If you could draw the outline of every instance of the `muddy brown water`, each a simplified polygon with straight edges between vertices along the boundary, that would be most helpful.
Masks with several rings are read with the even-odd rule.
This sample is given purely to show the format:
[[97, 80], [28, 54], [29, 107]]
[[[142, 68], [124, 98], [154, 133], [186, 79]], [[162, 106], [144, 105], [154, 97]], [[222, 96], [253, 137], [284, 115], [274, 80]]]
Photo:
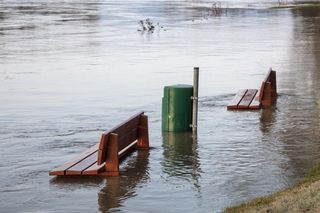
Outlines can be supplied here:
[[[299, 179], [314, 165], [320, 162], [320, 24], [320, 9], [315, 8], [293, 9], [268, 9], [270, 2], [261, 3], [228, 1], [228, 12], [214, 18], [209, 12], [210, 2], [198, 1], [136, 1], [132, 0], [114, 1], [73, 1], [7, 0], [0, 3], [0, 212], [217, 212], [228, 206], [287, 187]], [[121, 164], [121, 176], [117, 178], [54, 178], [48, 176], [49, 170], [98, 142], [100, 134], [140, 110], [145, 110], [149, 117], [151, 151], [133, 153]], [[200, 79], [199, 128], [197, 137], [187, 134], [161, 134], [161, 100], [163, 86], [173, 84], [192, 84], [192, 70], [194, 66], [200, 66]], [[239, 88], [258, 88], [270, 66], [277, 71], [279, 97], [273, 109], [253, 112], [230, 112], [225, 107]], [[153, 33], [139, 32], [138, 20], [151, 18], [157, 26]]]

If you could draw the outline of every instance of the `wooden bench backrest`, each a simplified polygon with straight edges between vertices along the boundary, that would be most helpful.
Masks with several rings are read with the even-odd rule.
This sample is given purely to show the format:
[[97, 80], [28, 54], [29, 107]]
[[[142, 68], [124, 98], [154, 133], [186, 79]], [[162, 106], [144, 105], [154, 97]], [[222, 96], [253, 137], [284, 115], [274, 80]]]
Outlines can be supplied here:
[[271, 86], [271, 94], [272, 96], [276, 96], [277, 94], [276, 76], [276, 71], [273, 71], [270, 67], [270, 69], [267, 74], [264, 80], [261, 85], [260, 90], [259, 97], [259, 101], [262, 102], [265, 94], [266, 88], [267, 87]]
[[126, 121], [107, 132], [102, 134], [101, 137], [99, 145], [98, 155], [98, 159], [97, 161], [98, 165], [100, 165], [106, 161], [107, 146], [110, 139], [111, 134], [116, 134], [118, 138], [118, 148], [117, 152], [119, 152], [125, 148], [129, 145], [134, 141], [138, 139], [139, 123], [140, 125], [141, 116], [145, 113], [141, 112], [140, 112], [130, 118]]

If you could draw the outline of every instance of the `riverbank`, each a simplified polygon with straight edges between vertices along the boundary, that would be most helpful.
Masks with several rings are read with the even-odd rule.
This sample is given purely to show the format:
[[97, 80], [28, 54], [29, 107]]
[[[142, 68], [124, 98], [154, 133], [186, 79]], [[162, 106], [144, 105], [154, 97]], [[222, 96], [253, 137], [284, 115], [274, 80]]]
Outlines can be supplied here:
[[305, 2], [299, 2], [291, 4], [280, 4], [276, 6], [270, 7], [274, 9], [278, 9], [295, 8], [309, 8], [320, 7], [320, 2], [316, 2], [312, 1], [308, 2], [307, 1]]
[[308, 175], [292, 187], [285, 189], [268, 196], [260, 197], [246, 203], [241, 204], [237, 206], [232, 207], [225, 209], [224, 213], [247, 212], [319, 212], [320, 210], [320, 164], [309, 172]]

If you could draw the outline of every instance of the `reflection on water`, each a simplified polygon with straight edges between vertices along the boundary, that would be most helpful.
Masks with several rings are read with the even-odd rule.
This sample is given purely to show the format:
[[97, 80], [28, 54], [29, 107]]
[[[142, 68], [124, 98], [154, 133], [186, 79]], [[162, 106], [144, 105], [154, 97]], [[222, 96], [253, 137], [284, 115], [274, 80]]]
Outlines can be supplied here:
[[190, 133], [174, 133], [170, 132], [166, 133], [162, 133], [163, 139], [163, 148], [164, 162], [162, 162], [163, 172], [169, 175], [169, 176], [188, 180], [189, 181], [194, 184], [195, 187], [199, 189], [200, 187], [199, 183], [199, 179], [201, 175], [201, 171], [198, 153], [197, 148], [197, 136]]
[[[125, 160], [121, 166], [121, 176], [117, 177], [110, 177], [106, 178], [102, 177], [90, 177], [86, 176], [80, 177], [74, 177], [70, 176], [53, 178], [50, 182], [56, 186], [61, 189], [68, 188], [69, 192], [70, 191], [82, 189], [103, 188], [98, 192], [98, 204], [100, 212], [108, 212], [113, 209], [121, 206], [124, 201], [128, 198], [133, 198], [136, 194], [136, 188], [140, 187], [145, 184], [147, 184], [149, 178], [148, 173], [148, 163], [149, 151], [140, 150], [133, 157], [128, 160]], [[88, 196], [93, 196], [89, 194]]]
[[275, 116], [276, 112], [276, 98], [273, 102], [272, 108], [262, 110], [261, 112], [260, 121], [260, 129], [263, 133], [267, 133], [268, 132], [270, 128], [276, 120]]
[[[219, 211], [225, 207], [258, 196], [267, 194], [291, 184], [299, 178], [316, 163], [320, 162], [320, 42], [320, 8], [267, 9], [265, 5], [272, 5], [275, 1], [228, 1], [228, 13], [218, 17], [208, 16], [212, 1], [125, 0], [121, 1], [65, 1], [9, 0], [0, 2], [0, 197], [1, 210], [5, 212], [151, 212], [206, 212]], [[56, 165], [64, 162], [99, 141], [99, 135], [139, 110], [145, 110], [149, 117], [150, 141], [152, 148], [149, 152], [137, 152], [127, 158], [122, 165], [120, 178], [53, 178], [48, 176], [48, 171]], [[183, 83], [190, 84], [194, 65], [200, 67], [200, 81], [199, 126], [197, 139], [188, 134], [161, 134], [161, 108], [162, 86]], [[242, 111], [228, 112], [225, 107], [239, 88], [258, 88], [270, 66], [277, 71], [279, 97], [272, 109], [252, 112]], [[149, 18], [167, 29], [143, 34], [137, 32], [138, 20]]]
[[136, 159], [128, 162], [124, 166], [123, 170], [120, 177], [116, 177], [108, 178], [106, 186], [98, 193], [98, 198], [99, 210], [102, 212], [107, 212], [111, 209], [115, 208], [120, 207], [123, 202], [128, 198], [132, 198], [136, 195], [137, 187], [141, 187], [145, 184], [147, 184], [149, 178], [148, 173], [148, 162], [149, 152], [140, 150], [138, 153]]

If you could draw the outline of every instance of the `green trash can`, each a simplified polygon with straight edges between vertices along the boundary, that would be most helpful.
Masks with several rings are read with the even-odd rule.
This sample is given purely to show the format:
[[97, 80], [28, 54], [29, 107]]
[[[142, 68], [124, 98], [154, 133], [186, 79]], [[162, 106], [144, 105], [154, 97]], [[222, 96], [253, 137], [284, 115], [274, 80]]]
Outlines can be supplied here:
[[164, 86], [164, 95], [162, 99], [162, 132], [183, 132], [192, 131], [191, 125], [192, 123], [192, 100], [191, 98], [193, 94], [193, 87], [190, 85], [174, 85], [170, 86]]

